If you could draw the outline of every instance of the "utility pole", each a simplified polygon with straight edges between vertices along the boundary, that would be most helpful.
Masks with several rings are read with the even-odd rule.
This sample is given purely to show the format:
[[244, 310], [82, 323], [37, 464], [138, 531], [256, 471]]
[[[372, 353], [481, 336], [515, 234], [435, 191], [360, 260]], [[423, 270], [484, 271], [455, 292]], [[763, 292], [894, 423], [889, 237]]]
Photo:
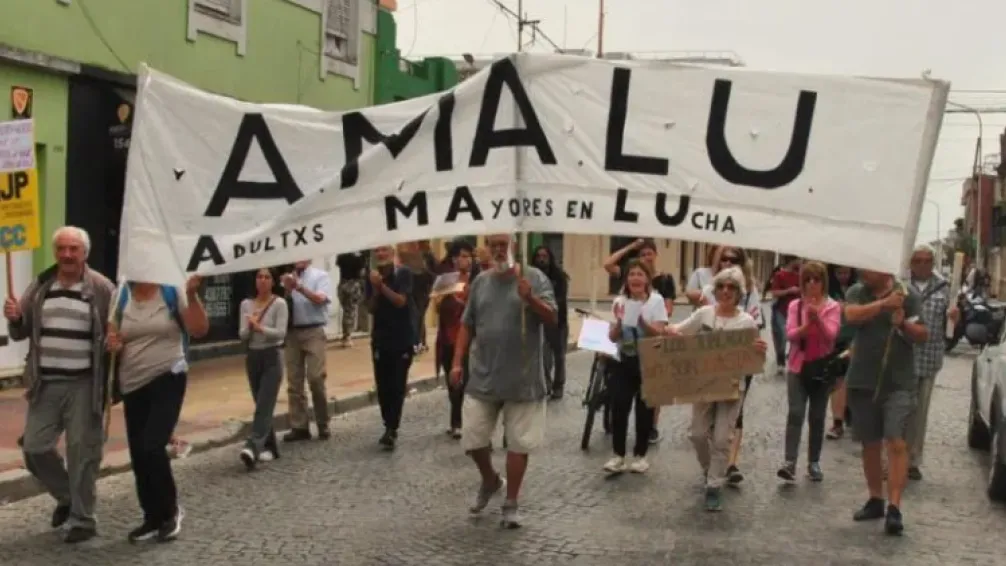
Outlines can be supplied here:
[[517, 37], [517, 52], [523, 52], [523, 35], [525, 27], [530, 27], [532, 31], [532, 38], [535, 38], [538, 31], [538, 26], [541, 22], [541, 19], [527, 19], [527, 15], [523, 10], [523, 0], [518, 0], [517, 13], [517, 26], [518, 30]]
[[598, 19], [597, 42], [597, 58], [603, 58], [603, 45], [605, 26], [605, 0], [599, 0]]

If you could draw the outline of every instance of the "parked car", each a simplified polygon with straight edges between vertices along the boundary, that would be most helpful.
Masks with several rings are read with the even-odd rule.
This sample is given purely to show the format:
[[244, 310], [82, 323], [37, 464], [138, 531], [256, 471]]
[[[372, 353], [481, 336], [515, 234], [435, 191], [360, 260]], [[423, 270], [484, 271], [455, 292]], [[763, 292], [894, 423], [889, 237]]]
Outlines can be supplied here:
[[971, 384], [972, 391], [968, 421], [967, 441], [970, 448], [982, 450], [990, 452], [990, 466], [987, 489], [989, 498], [995, 501], [1006, 502], [1006, 342], [1001, 341], [983, 348], [973, 365]]

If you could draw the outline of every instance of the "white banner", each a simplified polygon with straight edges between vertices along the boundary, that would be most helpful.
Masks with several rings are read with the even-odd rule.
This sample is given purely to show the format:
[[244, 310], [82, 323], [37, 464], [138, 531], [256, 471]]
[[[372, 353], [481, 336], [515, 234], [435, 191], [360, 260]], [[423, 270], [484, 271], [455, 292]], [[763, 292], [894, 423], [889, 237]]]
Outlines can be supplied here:
[[187, 272], [226, 273], [417, 239], [521, 230], [684, 239], [770, 250], [895, 273], [914, 242], [930, 165], [949, 86], [944, 82], [805, 75], [662, 63], [617, 62], [558, 55], [521, 54], [500, 60], [447, 93], [342, 114], [295, 106], [246, 103], [204, 92], [156, 71], [142, 69], [127, 175], [119, 273], [133, 279], [179, 284]]

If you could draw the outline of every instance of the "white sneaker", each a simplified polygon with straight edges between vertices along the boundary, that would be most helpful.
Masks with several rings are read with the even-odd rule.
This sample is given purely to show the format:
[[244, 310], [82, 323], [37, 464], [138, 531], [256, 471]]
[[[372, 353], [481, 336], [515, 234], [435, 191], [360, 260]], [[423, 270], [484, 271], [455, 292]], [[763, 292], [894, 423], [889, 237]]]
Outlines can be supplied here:
[[259, 462], [270, 462], [274, 460], [274, 454], [269, 450], [264, 450], [259, 454], [258, 459]]
[[643, 474], [649, 470], [650, 466], [648, 462], [645, 458], [636, 458], [628, 467], [630, 472], [639, 474]]
[[603, 467], [604, 471], [611, 473], [623, 473], [626, 469], [626, 465], [624, 457], [617, 457], [617, 456], [610, 459]]

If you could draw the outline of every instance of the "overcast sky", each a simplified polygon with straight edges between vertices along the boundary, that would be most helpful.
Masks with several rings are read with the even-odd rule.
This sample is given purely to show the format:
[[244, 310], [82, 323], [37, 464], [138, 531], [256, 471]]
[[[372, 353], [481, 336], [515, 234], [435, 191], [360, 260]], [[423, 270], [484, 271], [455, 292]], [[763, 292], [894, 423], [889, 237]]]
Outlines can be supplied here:
[[[780, 0], [607, 0], [604, 51], [668, 51], [672, 50], [733, 51], [751, 68], [787, 71], [918, 78], [923, 69], [931, 69], [933, 77], [950, 80], [954, 90], [1001, 90], [993, 93], [953, 92], [950, 100], [977, 107], [1006, 106], [1006, 74], [998, 62], [1006, 53], [1006, 33], [1001, 30], [1006, 18], [1006, 3], [999, 0], [960, 0], [950, 3], [927, 0], [848, 0], [824, 2]], [[398, 0], [398, 46], [406, 56], [503, 53], [516, 50], [516, 25], [487, 0]], [[972, 114], [950, 114], [945, 119], [927, 197], [939, 205], [942, 233], [960, 216], [960, 183], [970, 172], [978, 130]], [[597, 48], [598, 0], [523, 0], [528, 19], [541, 19], [541, 29], [555, 42], [568, 49]], [[998, 153], [998, 137], [1006, 124], [1006, 114], [984, 114], [984, 154]], [[919, 239], [927, 241], [937, 238], [937, 206], [927, 203], [923, 211]], [[541, 40], [525, 49], [547, 50], [547, 44]], [[517, 0], [502, 0], [516, 12]]]

